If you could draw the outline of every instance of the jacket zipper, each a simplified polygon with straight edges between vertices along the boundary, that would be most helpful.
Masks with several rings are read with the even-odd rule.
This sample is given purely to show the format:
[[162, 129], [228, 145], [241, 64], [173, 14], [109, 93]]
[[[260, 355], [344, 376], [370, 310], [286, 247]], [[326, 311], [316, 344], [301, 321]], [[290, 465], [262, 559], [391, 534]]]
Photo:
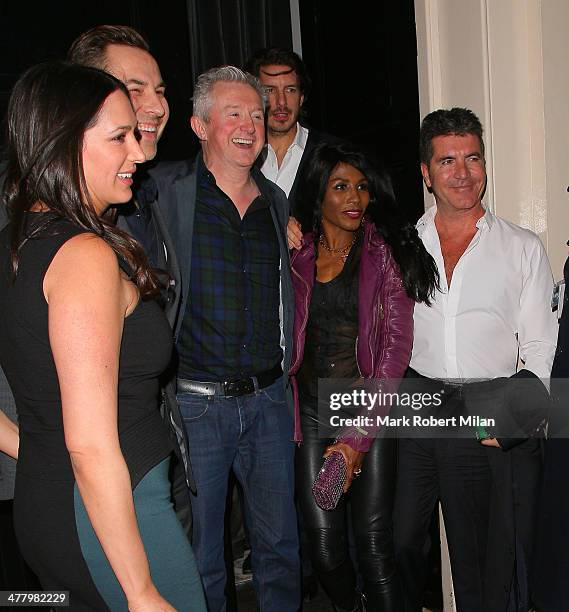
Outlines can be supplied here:
[[[302, 276], [291, 266], [291, 270], [304, 284], [307, 290], [304, 300], [304, 309], [306, 314], [302, 323], [299, 329], [299, 333], [300, 337], [303, 334], [306, 327], [309, 316], [308, 288], [308, 284]], [[298, 353], [295, 357], [295, 363], [291, 365], [291, 369], [295, 369], [298, 361]]]
[[[380, 321], [384, 319], [384, 311], [383, 306], [379, 298], [381, 292], [378, 292], [378, 296], [379, 306], [374, 312], [374, 316], [372, 333], [373, 333], [374, 346], [378, 346], [377, 345], [378, 340], [377, 335], [379, 332], [380, 324], [377, 319], [378, 313]], [[375, 370], [375, 366], [374, 351], [372, 345], [372, 339], [371, 334], [368, 340], [368, 348], [370, 352], [371, 362], [371, 376], [373, 377]]]

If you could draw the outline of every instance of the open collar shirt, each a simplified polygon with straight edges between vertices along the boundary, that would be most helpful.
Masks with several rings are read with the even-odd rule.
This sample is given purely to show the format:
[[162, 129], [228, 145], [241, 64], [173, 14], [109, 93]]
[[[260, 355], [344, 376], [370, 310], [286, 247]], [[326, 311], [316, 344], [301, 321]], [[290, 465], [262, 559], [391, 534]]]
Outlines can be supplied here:
[[282, 360], [279, 318], [280, 284], [280, 256], [278, 239], [270, 211], [271, 203], [261, 195], [255, 197], [242, 219], [230, 198], [218, 187], [215, 178], [200, 158], [198, 162], [197, 187], [189, 293], [178, 343], [179, 377], [204, 381], [225, 381], [255, 375], [270, 369]]
[[288, 149], [283, 159], [281, 166], [279, 168], [276, 154], [271, 145], [267, 143], [266, 157], [261, 167], [261, 170], [265, 177], [277, 184], [285, 193], [288, 197], [293, 185], [306, 145], [308, 138], [308, 129], [297, 123], [297, 129], [295, 137]]
[[478, 230], [454, 269], [450, 288], [447, 284], [439, 237], [434, 221], [437, 209], [435, 205], [426, 212], [417, 224], [418, 232], [428, 252], [433, 256], [439, 272], [441, 289], [436, 294], [431, 307], [416, 303], [414, 313], [414, 343], [410, 366], [428, 378], [465, 380], [509, 377], [517, 371], [518, 357], [525, 363], [524, 367], [543, 379], [549, 378], [555, 350], [557, 330], [556, 318], [551, 308], [553, 281], [547, 254], [539, 238], [532, 232], [497, 217], [487, 210], [477, 223]]

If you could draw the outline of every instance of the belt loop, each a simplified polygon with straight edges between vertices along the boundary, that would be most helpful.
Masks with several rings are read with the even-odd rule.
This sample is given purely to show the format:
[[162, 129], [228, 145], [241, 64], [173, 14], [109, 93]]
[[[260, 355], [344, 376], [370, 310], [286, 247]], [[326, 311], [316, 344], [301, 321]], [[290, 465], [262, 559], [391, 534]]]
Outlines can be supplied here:
[[257, 377], [256, 376], [252, 376], [251, 378], [253, 382], [254, 387], [254, 391], [255, 395], [259, 395], [260, 391], [260, 389]]

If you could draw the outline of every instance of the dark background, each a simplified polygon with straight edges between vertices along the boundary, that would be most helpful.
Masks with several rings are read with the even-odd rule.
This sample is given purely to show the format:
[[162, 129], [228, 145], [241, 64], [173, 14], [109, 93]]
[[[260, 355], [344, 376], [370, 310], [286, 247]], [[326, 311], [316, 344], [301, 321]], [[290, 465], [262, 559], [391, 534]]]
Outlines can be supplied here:
[[[27, 2], [23, 0], [0, 0], [0, 118], [4, 117], [10, 90], [20, 73], [32, 64], [51, 58], [63, 58], [72, 41], [82, 31], [102, 23], [126, 24], [135, 27], [147, 37], [166, 82], [171, 118], [159, 148], [159, 159], [180, 159], [191, 156], [198, 146], [188, 124], [191, 108], [192, 85], [196, 76], [207, 68], [225, 63], [240, 65], [259, 47], [273, 45], [292, 47], [289, 0], [97, 0], [93, 2]], [[360, 144], [385, 160], [393, 179], [399, 202], [413, 221], [424, 212], [418, 155], [419, 108], [418, 103], [415, 30], [413, 0], [363, 0], [344, 3], [340, 12], [325, 0], [300, 0], [302, 54], [313, 80], [313, 87], [307, 103], [309, 125]]]

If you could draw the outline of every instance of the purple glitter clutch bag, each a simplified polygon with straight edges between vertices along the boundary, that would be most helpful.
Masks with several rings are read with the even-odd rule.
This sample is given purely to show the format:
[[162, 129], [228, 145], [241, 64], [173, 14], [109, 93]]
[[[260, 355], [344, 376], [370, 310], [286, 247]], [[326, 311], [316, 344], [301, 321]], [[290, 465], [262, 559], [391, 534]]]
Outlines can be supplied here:
[[333, 510], [336, 506], [343, 492], [343, 487], [346, 480], [346, 465], [344, 457], [340, 452], [334, 451], [325, 459], [322, 467], [315, 480], [312, 488], [312, 492], [317, 505], [324, 510]]

